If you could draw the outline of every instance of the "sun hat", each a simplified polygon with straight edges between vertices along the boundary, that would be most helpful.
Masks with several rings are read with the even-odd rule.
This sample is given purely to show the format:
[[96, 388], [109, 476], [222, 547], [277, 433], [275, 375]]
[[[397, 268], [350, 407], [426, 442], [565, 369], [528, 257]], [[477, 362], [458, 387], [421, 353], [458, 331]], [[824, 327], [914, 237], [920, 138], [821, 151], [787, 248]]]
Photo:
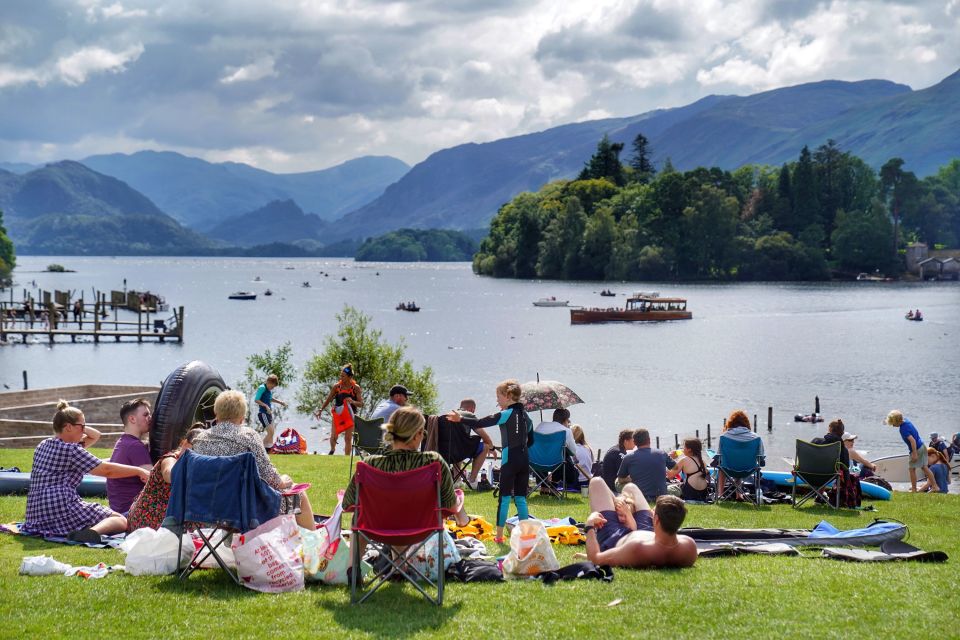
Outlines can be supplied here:
[[845, 441], [851, 441], [856, 439], [858, 435], [851, 433], [847, 432], [842, 435], [842, 440]]

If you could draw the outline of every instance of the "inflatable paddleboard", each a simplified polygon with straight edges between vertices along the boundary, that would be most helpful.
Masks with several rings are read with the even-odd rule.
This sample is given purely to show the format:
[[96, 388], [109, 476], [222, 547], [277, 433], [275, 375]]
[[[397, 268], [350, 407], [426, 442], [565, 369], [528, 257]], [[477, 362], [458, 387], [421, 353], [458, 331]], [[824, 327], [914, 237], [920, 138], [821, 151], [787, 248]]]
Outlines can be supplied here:
[[[762, 478], [773, 482], [779, 486], [791, 488], [793, 484], [793, 478], [791, 472], [785, 472], [762, 470]], [[863, 495], [873, 499], [886, 500], [890, 500], [892, 496], [890, 491], [880, 486], [865, 482], [861, 482], [861, 490]]]
[[[23, 472], [0, 472], [0, 494], [27, 494], [30, 486], [30, 474]], [[86, 474], [77, 489], [80, 496], [87, 497], [106, 497], [107, 493], [106, 484], [106, 478]]]

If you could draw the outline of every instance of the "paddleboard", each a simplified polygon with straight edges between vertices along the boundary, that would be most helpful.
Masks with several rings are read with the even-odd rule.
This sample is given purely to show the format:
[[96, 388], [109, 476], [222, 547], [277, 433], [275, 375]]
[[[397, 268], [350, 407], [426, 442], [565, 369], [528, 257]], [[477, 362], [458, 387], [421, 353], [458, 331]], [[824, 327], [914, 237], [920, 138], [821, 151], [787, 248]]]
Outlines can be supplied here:
[[[0, 494], [25, 494], [29, 491], [30, 479], [30, 474], [23, 472], [0, 472]], [[78, 495], [85, 497], [106, 497], [107, 493], [106, 486], [106, 478], [86, 474], [78, 487]]]
[[[891, 500], [891, 492], [883, 487], [869, 483], [861, 482], [861, 491], [865, 497], [882, 500]], [[789, 472], [772, 471], [762, 470], [762, 478], [773, 482], [779, 486], [788, 487], [792, 487], [793, 483], [793, 475]]]

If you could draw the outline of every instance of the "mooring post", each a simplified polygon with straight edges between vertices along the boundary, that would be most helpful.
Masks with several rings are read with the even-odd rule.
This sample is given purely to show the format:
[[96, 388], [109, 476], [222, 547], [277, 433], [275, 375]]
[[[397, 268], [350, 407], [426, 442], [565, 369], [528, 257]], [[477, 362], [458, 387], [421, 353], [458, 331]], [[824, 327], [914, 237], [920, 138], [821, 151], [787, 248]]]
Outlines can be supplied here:
[[753, 419], [753, 429], [756, 434], [758, 426], [757, 423], [757, 414], [754, 414]]
[[23, 370], [22, 372], [23, 382], [23, 390], [28, 390], [28, 375], [27, 370]]
[[767, 426], [768, 432], [772, 432], [773, 426], [773, 422], [772, 418], [773, 414], [773, 410], [772, 406], [768, 406], [767, 417]]
[[656, 439], [656, 449], [660, 449], [660, 440], [659, 436], [656, 436], [655, 441]]
[[679, 441], [678, 434], [674, 433], [675, 439], [675, 449], [679, 449]]
[[177, 321], [177, 326], [178, 340], [181, 344], [183, 341], [183, 335], [184, 307], [180, 305], [179, 310], [179, 317]]
[[94, 340], [95, 344], [99, 344], [101, 315], [100, 314], [100, 298], [99, 294], [95, 297], [94, 314]]
[[138, 329], [137, 334], [138, 332], [138, 342], [142, 343], [142, 321], [143, 309], [142, 305], [138, 305]]

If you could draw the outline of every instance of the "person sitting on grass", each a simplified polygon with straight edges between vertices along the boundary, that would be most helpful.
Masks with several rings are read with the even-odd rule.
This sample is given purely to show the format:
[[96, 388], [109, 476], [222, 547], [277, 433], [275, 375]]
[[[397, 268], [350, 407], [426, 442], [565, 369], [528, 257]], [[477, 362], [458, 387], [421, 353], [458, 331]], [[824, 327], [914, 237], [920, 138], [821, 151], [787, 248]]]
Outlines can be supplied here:
[[632, 568], [657, 567], [688, 567], [693, 565], [697, 557], [696, 543], [690, 537], [677, 534], [686, 514], [685, 504], [680, 498], [664, 494], [657, 498], [655, 510], [651, 511], [647, 500], [635, 484], [629, 483], [623, 487], [620, 498], [616, 498], [602, 478], [593, 478], [590, 482], [590, 514], [585, 525], [587, 557], [593, 564]]
[[199, 422], [194, 424], [179, 444], [178, 448], [163, 455], [153, 467], [144, 488], [133, 502], [127, 515], [127, 531], [131, 532], [140, 528], [159, 529], [165, 516], [170, 496], [171, 473], [174, 465], [185, 450], [190, 449], [196, 437], [204, 431], [204, 424]]
[[85, 449], [100, 439], [100, 432], [86, 425], [84, 413], [60, 399], [53, 420], [54, 436], [46, 439], [37, 446], [33, 459], [30, 488], [27, 496], [26, 515], [21, 531], [26, 534], [48, 536], [65, 536], [72, 541], [86, 543], [101, 543], [101, 536], [125, 531], [128, 523], [124, 516], [100, 504], [82, 501], [77, 491], [85, 473], [108, 478], [138, 477], [145, 482], [149, 476], [149, 471], [138, 467], [102, 461]]
[[862, 479], [874, 475], [877, 466], [867, 459], [855, 449], [856, 440], [858, 436], [848, 432], [844, 432], [842, 436], [843, 445], [847, 451], [850, 460], [859, 464], [859, 470], [858, 477]]
[[920, 492], [932, 492], [947, 493], [950, 473], [949, 464], [945, 455], [934, 447], [927, 447], [927, 458], [928, 466], [935, 479], [935, 485], [928, 482], [923, 484], [920, 488]]
[[[219, 394], [214, 403], [214, 411], [217, 423], [195, 437], [192, 448], [195, 453], [211, 456], [231, 456], [249, 452], [254, 454], [260, 478], [275, 490], [282, 491], [293, 486], [294, 482], [287, 474], [281, 475], [272, 463], [259, 436], [253, 429], [243, 426], [247, 413], [247, 400], [243, 393], [236, 390], [228, 390]], [[285, 496], [281, 503], [280, 514], [294, 513], [298, 526], [313, 531], [316, 527], [308, 495], [304, 492], [291, 496]]]
[[683, 448], [683, 455], [677, 460], [677, 464], [671, 469], [667, 471], [667, 479], [673, 479], [683, 472], [685, 476], [683, 483], [679, 486], [679, 496], [684, 500], [693, 500], [705, 502], [709, 499], [711, 488], [711, 479], [706, 469], [706, 464], [702, 457], [702, 442], [695, 438], [684, 439]]

